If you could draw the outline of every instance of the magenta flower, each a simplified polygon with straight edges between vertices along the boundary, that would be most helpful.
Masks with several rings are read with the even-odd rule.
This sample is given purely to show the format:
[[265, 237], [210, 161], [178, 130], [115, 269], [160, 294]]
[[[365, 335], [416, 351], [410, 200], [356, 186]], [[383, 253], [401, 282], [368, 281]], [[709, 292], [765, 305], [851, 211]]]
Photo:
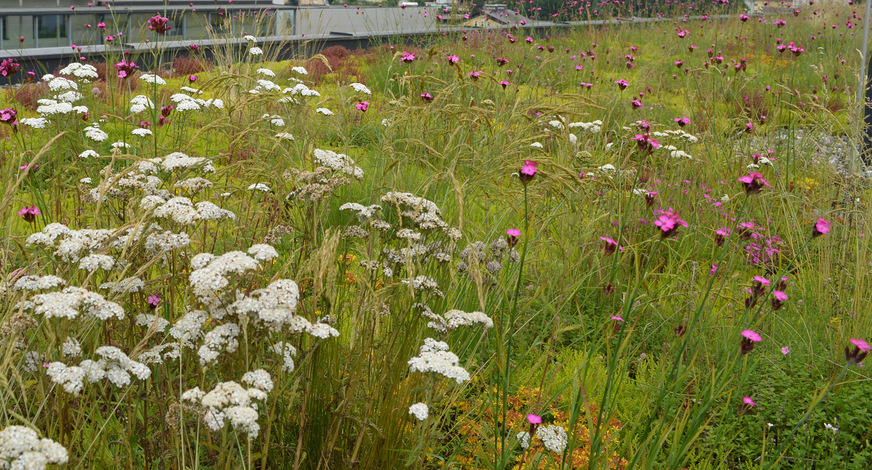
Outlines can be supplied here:
[[483, 71], [472, 71], [468, 73], [467, 76], [474, 80], [478, 80], [483, 73]]
[[18, 73], [21, 69], [21, 65], [13, 60], [11, 57], [0, 62], [0, 75], [6, 77], [10, 77]]
[[762, 341], [762, 339], [760, 335], [752, 330], [743, 330], [741, 333], [742, 336], [754, 342], [758, 342]]
[[790, 353], [790, 351], [789, 347], [785, 346], [781, 348], [781, 353], [784, 355], [786, 355]]
[[449, 65], [456, 65], [458, 62], [459, 64], [460, 58], [456, 55], [449, 55], [447, 58]]
[[741, 334], [743, 338], [740, 344], [740, 350], [741, 354], [746, 354], [752, 350], [754, 346], [754, 343], [759, 342], [762, 340], [761, 336], [757, 333], [751, 330], [743, 330]]
[[624, 322], [624, 319], [620, 316], [611, 316], [611, 318], [613, 321], [620, 322]]
[[639, 109], [643, 107], [643, 105], [641, 101], [637, 100], [631, 100], [630, 103], [633, 109]]
[[715, 235], [715, 242], [716, 246], [720, 246], [724, 244], [725, 238], [733, 231], [729, 228], [723, 227], [716, 230]]
[[416, 58], [414, 54], [404, 51], [401, 56], [400, 61], [404, 63], [409, 63], [413, 62]]
[[750, 17], [749, 16], [745, 14], [741, 14], [739, 17], [739, 18], [742, 22], [746, 22]]
[[815, 224], [813, 230], [813, 235], [814, 237], [826, 234], [830, 230], [831, 224], [823, 218], [819, 218]]
[[650, 135], [646, 133], [647, 134], [638, 134], [634, 136], [631, 140], [636, 141], [638, 148], [642, 151], [650, 154], [655, 149], [661, 147], [660, 142], [655, 139], [650, 137]]
[[537, 168], [538, 163], [534, 161], [525, 160], [524, 164], [521, 169], [519, 175], [520, 180], [525, 184], [532, 180], [538, 171]]
[[368, 111], [367, 110], [370, 103], [366, 101], [360, 101], [355, 105], [355, 109], [362, 112]]
[[125, 58], [113, 66], [118, 70], [118, 78], [126, 79], [134, 73], [139, 68], [134, 62], [130, 61]]
[[510, 82], [503, 80], [504, 81], [500, 81], [500, 84], [504, 90], [510, 85]]
[[423, 92], [420, 96], [424, 101], [428, 103], [433, 101], [434, 98], [433, 97], [430, 93], [426, 92], [424, 94]]
[[158, 296], [158, 295], [155, 294], [151, 295], [147, 298], [147, 302], [151, 308], [156, 308], [160, 303], [162, 299]]
[[604, 243], [603, 248], [604, 254], [609, 255], [615, 253], [616, 250], [625, 251], [624, 247], [620, 246], [616, 240], [610, 238], [604, 237], [599, 237]]
[[743, 403], [749, 407], [751, 407], [755, 406], [755, 402], [749, 397], [744, 397], [743, 399]]
[[147, 23], [148, 25], [148, 29], [153, 31], [158, 34], [163, 34], [172, 29], [169, 25], [169, 19], [156, 14], [156, 15], [148, 19]]
[[680, 117], [673, 120], [681, 127], [683, 127], [686, 125], [690, 123], [690, 122], [689, 118], [685, 117]]
[[625, 79], [621, 79], [614, 82], [617, 86], [618, 84], [619, 89], [622, 90], [626, 89], [629, 85], [629, 84]]
[[518, 243], [518, 239], [521, 235], [521, 230], [511, 228], [506, 230], [507, 238], [507, 242], [511, 249]]
[[778, 310], [782, 307], [784, 302], [789, 298], [783, 291], [773, 290], [772, 309], [773, 311]]
[[190, 83], [193, 83], [197, 81], [198, 77], [195, 75], [190, 75], [188, 78]]
[[688, 227], [688, 224], [683, 220], [678, 217], [678, 215], [670, 211], [661, 211], [658, 219], [654, 221], [654, 225], [661, 230], [661, 236], [664, 238], [674, 235], [676, 233], [679, 226]]
[[0, 111], [0, 122], [8, 124], [13, 125], [17, 124], [16, 117], [18, 112], [13, 108], [6, 108], [1, 110]]
[[760, 193], [764, 187], [772, 188], [759, 172], [752, 172], [737, 179], [743, 184], [748, 195]]
[[501, 67], [509, 63], [509, 61], [508, 59], [503, 57], [500, 57], [496, 59], [496, 61], [497, 65]]
[[36, 217], [41, 215], [40, 210], [34, 206], [24, 207], [18, 211], [18, 215], [22, 217], [26, 222], [31, 223], [35, 221]]
[[845, 351], [846, 360], [849, 364], [854, 365], [860, 364], [862, 361], [869, 353], [871, 348], [867, 342], [859, 339], [850, 339], [849, 341], [854, 347], [853, 351], [846, 346]]

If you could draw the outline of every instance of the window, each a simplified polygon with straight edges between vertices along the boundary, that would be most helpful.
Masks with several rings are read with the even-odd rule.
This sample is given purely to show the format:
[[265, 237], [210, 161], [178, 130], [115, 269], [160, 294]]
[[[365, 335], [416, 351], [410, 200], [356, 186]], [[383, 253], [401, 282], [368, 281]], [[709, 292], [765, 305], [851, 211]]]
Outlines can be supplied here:
[[41, 16], [38, 16], [38, 37], [41, 39], [50, 39], [65, 38], [67, 37], [67, 33], [63, 16], [59, 15], [45, 15]]

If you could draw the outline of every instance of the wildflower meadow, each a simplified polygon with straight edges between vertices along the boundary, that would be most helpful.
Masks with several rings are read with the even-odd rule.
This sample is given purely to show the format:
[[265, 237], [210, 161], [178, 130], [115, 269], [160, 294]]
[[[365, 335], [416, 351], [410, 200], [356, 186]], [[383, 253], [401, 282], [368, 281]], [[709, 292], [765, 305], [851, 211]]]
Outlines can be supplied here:
[[[0, 62], [0, 157], [3, 199], [0, 220], [0, 469], [777, 469], [869, 469], [872, 465], [872, 383], [866, 359], [872, 339], [872, 214], [870, 182], [857, 150], [862, 131], [858, 97], [863, 6], [847, 1], [772, 4], [764, 14], [752, 15], [725, 2], [658, 2], [643, 23], [607, 4], [560, 4], [593, 23], [548, 28], [454, 29], [421, 38], [398, 37], [357, 50], [306, 42], [286, 61], [285, 45], [245, 34], [207, 50], [194, 45], [183, 55], [165, 53], [163, 35], [172, 27], [159, 12], [139, 29], [151, 48], [142, 54], [111, 46], [101, 60], [84, 56], [51, 70], [29, 70], [14, 58]], [[118, 39], [112, 24], [99, 24], [92, 33]]]

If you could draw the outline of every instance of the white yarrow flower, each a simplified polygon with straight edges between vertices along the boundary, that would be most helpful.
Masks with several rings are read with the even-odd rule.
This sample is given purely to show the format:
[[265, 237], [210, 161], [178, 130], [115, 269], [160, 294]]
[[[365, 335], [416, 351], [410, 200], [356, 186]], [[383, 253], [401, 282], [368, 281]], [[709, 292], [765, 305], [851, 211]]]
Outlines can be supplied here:
[[423, 421], [427, 419], [429, 415], [429, 410], [428, 406], [424, 403], [419, 402], [414, 404], [409, 407], [409, 413], [419, 420], [419, 421]]

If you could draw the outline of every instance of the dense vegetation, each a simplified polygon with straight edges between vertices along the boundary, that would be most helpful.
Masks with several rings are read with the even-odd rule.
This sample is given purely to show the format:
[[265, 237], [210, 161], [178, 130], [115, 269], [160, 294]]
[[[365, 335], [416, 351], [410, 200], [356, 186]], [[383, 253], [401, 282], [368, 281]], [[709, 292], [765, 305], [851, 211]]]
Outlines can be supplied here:
[[[0, 115], [3, 204], [0, 208], [0, 468], [39, 468], [59, 462], [74, 468], [844, 468], [866, 469], [872, 460], [872, 387], [863, 364], [870, 330], [869, 184], [851, 171], [856, 139], [857, 14], [848, 7], [808, 7], [790, 17], [682, 18], [649, 24], [563, 29], [529, 37], [524, 28], [451, 34], [417, 48], [397, 43], [354, 52], [335, 47], [288, 62], [250, 36], [244, 49], [226, 49], [208, 61], [197, 51], [149, 73], [137, 67], [161, 59], [160, 16], [153, 20], [154, 55], [134, 58], [115, 50], [102, 65], [77, 62], [3, 92]], [[10, 60], [0, 70], [27, 75]]]

